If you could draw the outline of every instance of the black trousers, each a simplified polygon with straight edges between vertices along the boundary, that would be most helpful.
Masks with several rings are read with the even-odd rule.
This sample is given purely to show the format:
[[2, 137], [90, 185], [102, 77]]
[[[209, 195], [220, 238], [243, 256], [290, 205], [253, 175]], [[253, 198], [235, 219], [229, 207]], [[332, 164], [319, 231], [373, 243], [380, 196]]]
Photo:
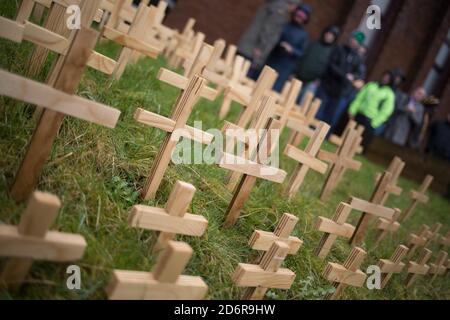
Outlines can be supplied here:
[[365, 116], [361, 114], [357, 114], [355, 118], [355, 121], [359, 124], [364, 126], [365, 128], [363, 135], [363, 139], [362, 144], [364, 150], [362, 154], [366, 154], [369, 147], [372, 142], [375, 135], [375, 130], [371, 125], [371, 119], [370, 119]]

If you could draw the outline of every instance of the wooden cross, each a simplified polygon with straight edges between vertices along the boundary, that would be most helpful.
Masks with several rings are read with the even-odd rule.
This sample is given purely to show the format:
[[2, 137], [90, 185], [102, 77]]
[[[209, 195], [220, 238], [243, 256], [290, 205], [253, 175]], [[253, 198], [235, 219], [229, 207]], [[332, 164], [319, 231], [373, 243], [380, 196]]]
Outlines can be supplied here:
[[[19, 43], [25, 40], [42, 47], [46, 49], [44, 57], [48, 56], [48, 50], [52, 51], [60, 55], [62, 61], [68, 53], [73, 43], [74, 31], [69, 38], [28, 21], [18, 22], [9, 20], [0, 16], [0, 26], [7, 26], [8, 30], [4, 30], [0, 31], [0, 36]], [[87, 65], [106, 74], [111, 74], [116, 64], [114, 60], [92, 50], [91, 54], [88, 58]], [[89, 28], [93, 20], [98, 9], [100, 0], [87, 1], [85, 0], [81, 3], [81, 26], [85, 28]], [[59, 67], [63, 61], [55, 63], [48, 82], [51, 83], [54, 78], [59, 74]], [[55, 2], [54, 7], [61, 6], [61, 4]], [[64, 17], [60, 17], [64, 22], [64, 27], [67, 28], [65, 24]], [[41, 63], [46, 60], [41, 58]], [[65, 6], [62, 11], [65, 12]], [[43, 52], [40, 53], [42, 57]]]
[[337, 186], [343, 177], [343, 176], [348, 169], [359, 171], [362, 165], [360, 162], [353, 159], [362, 141], [362, 137], [357, 130], [349, 130], [346, 135], [342, 144], [338, 149], [336, 153], [333, 153], [322, 150], [317, 154], [317, 158], [331, 164], [330, 170], [322, 189], [320, 199], [324, 201], [328, 200], [332, 192]]
[[[268, 117], [273, 109], [273, 97], [265, 97], [262, 102], [257, 116], [254, 121], [257, 123], [269, 119], [266, 125], [266, 134], [261, 138], [257, 144], [257, 149], [253, 151], [247, 159], [224, 152], [219, 163], [220, 167], [228, 170], [235, 171], [243, 175], [235, 191], [231, 201], [227, 209], [227, 217], [225, 221], [225, 226], [229, 227], [235, 224], [245, 203], [250, 195], [250, 193], [258, 178], [260, 178], [277, 183], [283, 183], [286, 177], [287, 173], [283, 170], [265, 165], [258, 162], [258, 154], [262, 149], [265, 155], [271, 155], [274, 146], [270, 145], [272, 138], [272, 131], [280, 128], [280, 122]], [[276, 138], [279, 138], [279, 131], [277, 131], [278, 134]]]
[[[289, 114], [294, 107], [296, 99], [300, 92], [301, 88], [301, 83], [298, 79], [289, 83], [289, 89], [286, 93], [286, 95], [280, 103], [275, 105], [272, 117], [278, 120], [279, 124], [278, 129], [281, 134], [285, 126], [289, 119]], [[241, 176], [238, 172], [231, 172], [229, 176], [229, 180], [227, 185], [227, 189], [231, 191], [235, 190], [237, 185], [240, 180]], [[254, 130], [258, 130], [263, 129], [269, 119], [263, 119], [259, 116], [257, 116], [249, 127]], [[247, 150], [242, 150], [244, 153], [251, 154], [255, 151], [251, 149], [247, 148]], [[227, 146], [230, 148], [234, 148], [234, 146]], [[248, 147], [247, 143], [244, 147]], [[240, 156], [241, 154], [237, 154]]]
[[[338, 147], [342, 146], [343, 143], [346, 135], [347, 135], [348, 131], [353, 130], [357, 130], [361, 136], [365, 129], [364, 126], [360, 125], [355, 121], [353, 120], [349, 120], [342, 134], [342, 136], [338, 136], [334, 134], [331, 134], [329, 140], [330, 143]], [[357, 154], [361, 154], [363, 151], [363, 147], [359, 146], [356, 151]]]
[[208, 287], [201, 277], [186, 276], [181, 274], [188, 263], [193, 253], [192, 249], [188, 244], [181, 242], [170, 241], [165, 250], [161, 252], [155, 265], [151, 273], [135, 271], [115, 270], [106, 290], [109, 300], [200, 300], [204, 298], [207, 292]]
[[[47, 14], [43, 25], [45, 29], [63, 37], [67, 38], [71, 35], [72, 30], [68, 29], [66, 24], [67, 18], [66, 8], [68, 4], [66, 1], [58, 0], [23, 0], [16, 17], [17, 23], [24, 23], [30, 19], [30, 15], [33, 10], [36, 12], [39, 6], [41, 9], [50, 8]], [[30, 41], [44, 39], [44, 43], [34, 43], [38, 45], [34, 47], [29, 60], [27, 74], [28, 77], [34, 77], [43, 69], [46, 60], [50, 51], [45, 47], [46, 43], [45, 37], [41, 29], [32, 36]], [[101, 22], [103, 11], [97, 8], [97, 4], [93, 1], [89, 4], [80, 0], [72, 0], [70, 4], [80, 5], [82, 14], [81, 18], [82, 26], [86, 27], [90, 27], [91, 18], [96, 22]], [[57, 59], [53, 65], [49, 78], [49, 83], [51, 83], [52, 75], [58, 72], [53, 69], [58, 68], [61, 62]], [[106, 57], [100, 58], [100, 56], [96, 58], [104, 62], [109, 62]], [[33, 34], [33, 27], [27, 27], [28, 33]], [[92, 11], [86, 7], [92, 5]], [[107, 71], [106, 70], [100, 69], [101, 72]], [[11, 27], [10, 31], [16, 29]]]
[[[399, 157], [394, 157], [389, 166], [387, 172], [391, 173], [391, 177], [389, 182], [386, 187], [380, 203], [384, 205], [388, 199], [389, 195], [392, 194], [399, 196], [403, 193], [403, 189], [397, 186], [398, 180], [405, 166], [405, 162]], [[375, 179], [377, 184], [382, 173], [377, 174]]]
[[286, 143], [297, 147], [304, 141], [305, 136], [310, 137], [312, 136], [313, 132], [309, 127], [316, 127], [321, 122], [315, 119], [315, 118], [319, 109], [321, 105], [321, 99], [314, 99], [314, 94], [310, 92], [307, 92], [301, 106], [293, 110], [290, 114], [290, 121], [294, 121], [296, 122], [291, 122], [291, 126], [288, 122], [288, 128], [291, 129]]
[[175, 52], [179, 46], [181, 46], [183, 42], [187, 42], [192, 41], [195, 34], [193, 28], [196, 22], [196, 20], [192, 18], [189, 18], [184, 27], [181, 33], [177, 30], [175, 32], [172, 36], [168, 45], [165, 50], [165, 57], [171, 67], [175, 68], [179, 67], [179, 63], [175, 56]]
[[322, 174], [325, 174], [328, 168], [327, 164], [316, 158], [330, 128], [328, 124], [321, 122], [314, 132], [305, 150], [303, 151], [292, 145], [287, 145], [285, 149], [284, 154], [298, 163], [294, 171], [291, 176], [290, 180], [286, 189], [286, 193], [291, 200], [297, 193], [305, 178], [310, 168], [311, 169]]
[[[137, 14], [138, 9], [132, 5], [132, 1], [128, 0], [103, 0], [100, 7], [108, 17], [107, 25], [115, 29], [124, 33], [128, 32], [130, 27], [129, 24], [131, 24], [135, 18]], [[146, 0], [142, 2], [149, 2]]]
[[329, 253], [334, 243], [338, 237], [351, 238], [354, 232], [355, 228], [350, 224], [346, 223], [347, 220], [352, 210], [351, 205], [343, 202], [338, 205], [338, 206], [332, 220], [324, 217], [318, 217], [316, 221], [315, 227], [318, 231], [326, 233], [322, 237], [318, 246], [315, 251], [315, 255], [322, 259], [325, 259]]
[[112, 128], [116, 126], [120, 113], [119, 111], [103, 105], [83, 99], [73, 95], [77, 88], [97, 38], [97, 31], [83, 28], [77, 32], [53, 87], [42, 84], [2, 71], [0, 75], [1, 79], [0, 94], [41, 106], [46, 108], [41, 117], [29, 145], [10, 192], [11, 196], [18, 201], [25, 200], [34, 189], [43, 167], [50, 153], [53, 142], [57, 135], [65, 114], [70, 115]]
[[0, 256], [13, 258], [7, 261], [0, 276], [0, 282], [11, 288], [18, 288], [24, 281], [32, 265], [34, 260], [50, 261], [57, 262], [65, 262], [78, 260], [83, 256], [86, 246], [86, 241], [81, 235], [49, 231], [57, 216], [61, 206], [60, 200], [55, 196], [51, 194], [36, 191], [31, 195], [26, 209], [22, 216], [18, 226], [8, 225], [0, 225]]
[[108, 22], [103, 29], [103, 37], [113, 41], [121, 45], [122, 47], [115, 70], [114, 70], [113, 75], [116, 80], [119, 80], [123, 74], [127, 65], [135, 51], [155, 59], [163, 49], [163, 45], [157, 41], [146, 38], [144, 41], [144, 34], [149, 29], [149, 25], [152, 21], [149, 19], [152, 8], [148, 7], [144, 1], [141, 2], [127, 33], [120, 32], [114, 28], [115, 24], [113, 21], [115, 17], [115, 12], [120, 12], [123, 4], [123, 1], [116, 1], [113, 9], [113, 13]]
[[445, 264], [447, 263], [448, 253], [442, 250], [438, 254], [434, 263], [430, 263], [429, 275], [433, 275], [433, 276], [431, 280], [432, 281], [438, 276], [442, 276], [446, 273], [447, 268]]
[[429, 232], [426, 236], [427, 240], [427, 241], [424, 246], [426, 247], [427, 246], [432, 242], [439, 239], [439, 232], [443, 225], [440, 223], [436, 223]]
[[410, 250], [409, 251], [409, 256], [412, 256], [417, 249], [425, 246], [427, 242], [427, 236], [430, 232], [430, 227], [424, 224], [425, 225], [422, 225], [420, 230], [418, 234], [416, 234], [412, 233], [408, 235], [407, 244]]
[[412, 261], [411, 260], [408, 264], [407, 271], [408, 274], [406, 280], [406, 288], [407, 288], [411, 287], [414, 282], [416, 281], [418, 276], [421, 275], [425, 275], [429, 272], [430, 266], [426, 264], [430, 258], [433, 252], [428, 249], [423, 249], [419, 256], [418, 260], [414, 262]]
[[195, 236], [202, 236], [206, 230], [208, 222], [203, 216], [188, 214], [187, 210], [192, 200], [196, 190], [194, 186], [185, 182], [177, 181], [170, 195], [167, 203], [164, 209], [160, 208], [141, 205], [137, 205], [133, 206], [128, 219], [130, 226], [150, 230], [160, 231], [157, 242], [153, 249], [155, 253], [167, 247], [167, 243], [175, 238], [176, 234]]
[[249, 244], [253, 250], [267, 251], [271, 248], [272, 244], [277, 241], [285, 243], [289, 248], [288, 254], [295, 255], [303, 244], [303, 242], [297, 237], [291, 236], [291, 232], [292, 233], [298, 221], [297, 217], [291, 214], [285, 213], [281, 218], [274, 232], [273, 233], [260, 230], [256, 230], [252, 235], [249, 241]]
[[206, 84], [206, 80], [197, 75], [189, 82], [187, 89], [183, 90], [174, 107], [170, 118], [166, 118], [160, 115], [138, 108], [135, 114], [135, 120], [141, 123], [158, 128], [167, 132], [160, 149], [155, 157], [153, 165], [148, 176], [144, 187], [142, 191], [142, 197], [146, 200], [153, 199], [160, 185], [171, 160], [172, 154], [183, 133], [184, 137], [198, 141], [207, 144], [211, 143], [213, 136], [203, 131], [188, 127], [186, 124], [194, 106], [200, 97], [200, 95]]
[[405, 221], [410, 218], [419, 203], [423, 203], [424, 204], [428, 203], [429, 199], [429, 198], [426, 194], [426, 193], [434, 179], [434, 177], [430, 175], [427, 175], [424, 180], [418, 191], [412, 190], [411, 193], [411, 202], [400, 218], [401, 222]]
[[374, 247], [377, 247], [380, 243], [387, 235], [389, 233], [393, 233], [399, 230], [400, 226], [400, 224], [397, 220], [401, 213], [401, 209], [395, 208], [395, 213], [392, 220], [385, 219], [383, 218], [379, 218], [377, 224], [376, 228], [378, 229], [377, 234], [375, 240]]
[[439, 239], [439, 244], [440, 244], [445, 247], [449, 247], [450, 245], [450, 229], [445, 236], [441, 236]]
[[406, 255], [409, 249], [403, 245], [399, 245], [389, 260], [384, 259], [380, 259], [378, 266], [380, 269], [382, 274], [381, 277], [381, 289], [384, 289], [391, 278], [393, 274], [400, 274], [405, 267], [405, 263], [401, 262]]
[[[390, 172], [384, 172], [380, 178], [374, 191], [371, 197], [369, 202], [373, 205], [381, 205], [383, 199], [387, 189], [391, 181], [391, 176], [392, 176]], [[350, 241], [351, 245], [357, 245], [361, 243], [364, 239], [368, 228], [370, 223], [374, 217], [373, 215], [365, 213], [363, 209], [363, 213], [357, 225], [355, 232], [352, 237]], [[384, 217], [385, 219], [392, 220], [392, 219], [395, 212], [392, 208], [392, 215]]]
[[288, 269], [280, 268], [290, 249], [288, 245], [283, 242], [277, 241], [272, 244], [270, 248], [263, 256], [259, 265], [247, 264], [239, 263], [232, 277], [234, 283], [239, 287], [252, 287], [247, 289], [243, 297], [244, 300], [259, 300], [263, 299], [266, 293], [269, 288], [289, 290], [292, 285], [296, 277], [295, 273]]
[[324, 217], [318, 217], [316, 224], [316, 228], [317, 230], [325, 233], [322, 238], [315, 252], [316, 255], [322, 259], [324, 259], [328, 254], [337, 238], [338, 237], [351, 238], [355, 232], [355, 227], [347, 223], [346, 222], [352, 210], [360, 211], [375, 216], [391, 220], [395, 213], [395, 210], [357, 198], [353, 197], [347, 203], [341, 202], [337, 208], [334, 216], [331, 220]]
[[327, 294], [324, 299], [335, 300], [339, 298], [347, 286], [360, 287], [364, 285], [366, 278], [366, 274], [359, 269], [367, 254], [362, 248], [354, 247], [343, 265], [329, 262], [324, 270], [323, 275], [327, 280], [333, 282], [333, 286], [335, 289], [334, 293]]

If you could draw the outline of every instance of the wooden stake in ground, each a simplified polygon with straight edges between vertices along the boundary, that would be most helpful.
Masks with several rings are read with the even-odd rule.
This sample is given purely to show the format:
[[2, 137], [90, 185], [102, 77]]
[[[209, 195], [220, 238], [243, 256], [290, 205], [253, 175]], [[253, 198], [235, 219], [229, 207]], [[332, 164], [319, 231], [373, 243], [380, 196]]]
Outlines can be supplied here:
[[405, 221], [410, 218], [419, 203], [425, 204], [428, 203], [429, 198], [426, 194], [426, 193], [434, 179], [434, 177], [430, 175], [427, 175], [423, 182], [418, 191], [412, 190], [411, 193], [411, 202], [407, 208], [403, 213], [399, 220], [401, 222]]
[[136, 111], [135, 118], [138, 122], [161, 129], [167, 132], [160, 149], [157, 154], [141, 194], [144, 200], [153, 199], [160, 185], [171, 160], [172, 153], [182, 136], [207, 144], [211, 143], [213, 136], [197, 129], [187, 127], [186, 123], [191, 113], [194, 106], [200, 97], [200, 95], [206, 84], [206, 80], [198, 76], [194, 76], [186, 89], [182, 92], [175, 105], [170, 118], [166, 118], [154, 113], [139, 109]]
[[[384, 172], [378, 181], [377, 185], [371, 197], [369, 202], [374, 205], [380, 205], [388, 189], [389, 184], [391, 183], [391, 179], [392, 175], [388, 172]], [[365, 213], [363, 208], [363, 213], [358, 223], [354, 234], [350, 241], [351, 245], [357, 245], [361, 243], [364, 239], [368, 228], [370, 223], [375, 216]], [[395, 211], [392, 210], [392, 216], [382, 217], [391, 220]]]
[[262, 300], [269, 288], [289, 290], [295, 279], [295, 273], [288, 269], [280, 268], [290, 249], [288, 245], [283, 242], [275, 241], [267, 252], [263, 256], [259, 265], [246, 264], [240, 263], [237, 267], [232, 277], [234, 283], [239, 287], [252, 287], [252, 289], [248, 289], [243, 297], [244, 300]]
[[430, 227], [424, 224], [425, 225], [422, 225], [420, 230], [418, 234], [414, 234], [414, 233], [409, 234], [407, 241], [407, 245], [409, 248], [409, 257], [411, 257], [417, 249], [425, 246], [427, 242], [427, 237], [430, 232]]
[[434, 263], [430, 263], [430, 267], [429, 274], [433, 276], [431, 280], [432, 281], [438, 276], [444, 276], [447, 268], [446, 266], [448, 255], [448, 253], [442, 250], [438, 254]]
[[378, 229], [374, 245], [374, 247], [377, 247], [380, 243], [387, 235], [389, 233], [393, 233], [399, 230], [400, 226], [400, 224], [397, 220], [401, 213], [400, 209], [396, 208], [394, 216], [392, 220], [385, 219], [383, 218], [379, 218], [378, 221], [376, 228]]
[[330, 163], [331, 165], [330, 171], [323, 186], [320, 198], [323, 201], [328, 200], [332, 192], [337, 186], [341, 180], [346, 170], [349, 169], [359, 171], [361, 167], [362, 163], [353, 159], [361, 143], [362, 139], [358, 131], [354, 130], [349, 130], [342, 144], [338, 149], [336, 153], [332, 153], [321, 150], [316, 157], [321, 160]]
[[18, 288], [25, 280], [34, 260], [50, 261], [55, 262], [65, 262], [78, 260], [83, 256], [86, 246], [86, 241], [82, 236], [74, 234], [63, 233], [55, 231], [49, 231], [57, 216], [61, 206], [59, 199], [55, 196], [50, 194], [36, 191], [31, 196], [25, 211], [18, 226], [6, 225], [0, 225], [0, 257], [14, 257], [6, 262], [0, 277], [0, 285], [3, 284], [13, 289]]
[[337, 208], [332, 220], [324, 217], [318, 217], [314, 228], [321, 232], [325, 233], [322, 237], [318, 246], [315, 251], [315, 253], [320, 259], [325, 259], [329, 253], [337, 237], [351, 238], [354, 232], [355, 228], [350, 224], [346, 223], [347, 220], [352, 210], [351, 205], [343, 202], [342, 201]]
[[[405, 162], [398, 157], [394, 157], [386, 171], [391, 173], [390, 180], [385, 190], [381, 200], [380, 204], [384, 205], [387, 201], [391, 193], [392, 195], [400, 196], [403, 192], [402, 188], [398, 187], [398, 180], [405, 166]], [[375, 179], [377, 184], [382, 173], [377, 174]]]
[[380, 269], [382, 274], [381, 277], [381, 289], [384, 289], [391, 278], [393, 274], [400, 274], [405, 267], [405, 263], [401, 262], [406, 255], [409, 249], [403, 245], [399, 245], [389, 260], [384, 259], [380, 259], [378, 266]]
[[298, 237], [291, 236], [291, 232], [292, 233], [298, 221], [298, 218], [291, 214], [285, 213], [280, 220], [274, 232], [268, 232], [260, 230], [256, 230], [252, 235], [249, 241], [249, 245], [250, 245], [252, 249], [262, 251], [267, 251], [272, 247], [273, 243], [278, 241], [286, 244], [289, 248], [288, 254], [295, 255], [301, 247], [303, 243]]
[[439, 244], [445, 247], [449, 247], [450, 245], [450, 229], [446, 234], [445, 236], [441, 236], [439, 239]]
[[141, 228], [151, 230], [160, 231], [157, 243], [153, 248], [153, 252], [159, 252], [167, 247], [167, 243], [175, 238], [176, 234], [195, 236], [202, 236], [206, 230], [208, 222], [203, 216], [188, 214], [187, 210], [192, 200], [195, 193], [195, 187], [190, 184], [181, 181], [177, 181], [169, 197], [169, 199], [164, 209], [140, 205], [133, 206], [128, 219], [130, 226], [137, 228]]
[[[360, 134], [358, 135], [362, 135], [365, 129], [364, 126], [360, 125], [355, 121], [353, 120], [349, 120], [342, 134], [342, 136], [338, 136], [334, 134], [331, 134], [329, 140], [330, 143], [333, 144], [339, 148], [340, 147], [341, 147], [347, 134], [350, 130], [355, 130]], [[363, 152], [363, 148], [364, 147], [360, 146], [359, 147], [356, 151], [357, 154], [361, 154]]]
[[427, 241], [424, 246], [426, 247], [427, 246], [432, 242], [438, 240], [439, 236], [439, 232], [443, 225], [440, 223], [436, 223], [431, 229], [427, 235], [426, 234]]
[[167, 247], [159, 256], [152, 273], [135, 271], [114, 270], [112, 278], [106, 290], [109, 300], [200, 300], [204, 298], [207, 292], [208, 287], [201, 277], [186, 276], [181, 274], [188, 263], [193, 253], [192, 249], [187, 243], [171, 241], [167, 244]]
[[328, 124], [321, 122], [314, 132], [304, 152], [292, 145], [287, 145], [287, 146], [284, 152], [286, 156], [298, 162], [297, 166], [292, 174], [285, 192], [291, 200], [297, 193], [305, 178], [310, 168], [311, 169], [322, 174], [325, 174], [328, 167], [327, 164], [316, 158], [330, 128]]
[[417, 261], [416, 262], [410, 261], [408, 264], [407, 271], [408, 275], [406, 279], [406, 286], [407, 288], [411, 287], [413, 283], [417, 280], [418, 276], [422, 275], [426, 275], [429, 272], [430, 266], [427, 265], [427, 263], [430, 258], [433, 252], [428, 249], [423, 249]]
[[0, 94], [48, 108], [44, 112], [33, 135], [10, 192], [12, 197], [19, 202], [26, 199], [34, 189], [44, 165], [50, 153], [53, 142], [57, 135], [65, 114], [73, 115], [77, 117], [113, 128], [117, 122], [120, 112], [111, 108], [83, 99], [73, 96], [83, 75], [86, 64], [92, 53], [92, 49], [96, 41], [97, 34], [94, 30], [86, 29], [81, 29], [77, 33], [65, 59], [59, 75], [55, 81], [54, 88], [4, 72], [1, 75], [3, 84], [0, 88]]
[[336, 289], [334, 293], [329, 294], [324, 298], [330, 300], [335, 300], [339, 298], [347, 286], [361, 287], [364, 285], [367, 275], [359, 269], [361, 265], [367, 254], [365, 251], [360, 248], [356, 247], [352, 249], [352, 250], [349, 256], [343, 265], [338, 264], [329, 262], [324, 270], [323, 275], [327, 280], [333, 282], [333, 285]]
[[[269, 117], [273, 108], [273, 97], [265, 97], [261, 104], [256, 118], [254, 119], [255, 127], [259, 127], [259, 123], [266, 123], [265, 128], [266, 130], [262, 136], [258, 135], [255, 140], [255, 147], [248, 148], [251, 150], [250, 157], [245, 158], [237, 156], [224, 152], [219, 163], [220, 167], [228, 170], [235, 171], [243, 175], [235, 191], [227, 210], [227, 217], [225, 221], [225, 226], [229, 227], [235, 224], [245, 203], [250, 195], [250, 193], [258, 178], [260, 178], [274, 182], [281, 183], [285, 180], [287, 173], [280, 169], [269, 166], [261, 162], [261, 157], [268, 159], [271, 155], [273, 151], [274, 141], [278, 141], [279, 135], [280, 122]], [[239, 132], [245, 132], [241, 127]], [[272, 131], [276, 132], [274, 138]], [[226, 134], [229, 134], [227, 129]]]

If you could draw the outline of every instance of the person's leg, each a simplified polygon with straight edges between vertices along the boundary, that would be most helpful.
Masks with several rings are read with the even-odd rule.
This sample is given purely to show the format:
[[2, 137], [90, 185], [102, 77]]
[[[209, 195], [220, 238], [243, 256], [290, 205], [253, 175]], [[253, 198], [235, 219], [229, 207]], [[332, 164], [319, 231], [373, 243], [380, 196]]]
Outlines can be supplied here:
[[363, 154], [366, 154], [371, 143], [373, 139], [375, 130], [372, 128], [370, 119], [361, 114], [357, 114], [359, 115], [356, 115], [355, 120], [358, 124], [363, 125], [365, 128], [363, 135], [363, 139], [362, 144], [364, 151], [363, 149]]
[[331, 132], [335, 132], [341, 118], [346, 111], [348, 107], [349, 103], [349, 99], [346, 97], [342, 97], [337, 100], [337, 102], [335, 107], [333, 110], [331, 118]]
[[326, 92], [323, 88], [324, 87], [319, 87], [319, 88], [317, 91], [316, 98], [320, 100], [321, 100], [321, 105], [317, 113], [316, 118], [321, 121], [325, 121], [326, 113], [327, 113], [326, 110], [328, 107], [329, 102], [330, 98]]

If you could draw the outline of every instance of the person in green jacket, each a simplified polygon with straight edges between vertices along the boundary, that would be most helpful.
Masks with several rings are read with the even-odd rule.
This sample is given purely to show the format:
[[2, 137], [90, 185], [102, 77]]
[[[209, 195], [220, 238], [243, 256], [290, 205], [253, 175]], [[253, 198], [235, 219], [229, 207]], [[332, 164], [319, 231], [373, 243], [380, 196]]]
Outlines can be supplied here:
[[394, 78], [391, 72], [387, 71], [383, 75], [381, 82], [370, 82], [363, 87], [349, 107], [349, 117], [365, 127], [362, 144], [365, 152], [366, 152], [372, 141], [376, 130], [389, 120], [394, 111], [395, 105], [395, 94], [392, 88]]

